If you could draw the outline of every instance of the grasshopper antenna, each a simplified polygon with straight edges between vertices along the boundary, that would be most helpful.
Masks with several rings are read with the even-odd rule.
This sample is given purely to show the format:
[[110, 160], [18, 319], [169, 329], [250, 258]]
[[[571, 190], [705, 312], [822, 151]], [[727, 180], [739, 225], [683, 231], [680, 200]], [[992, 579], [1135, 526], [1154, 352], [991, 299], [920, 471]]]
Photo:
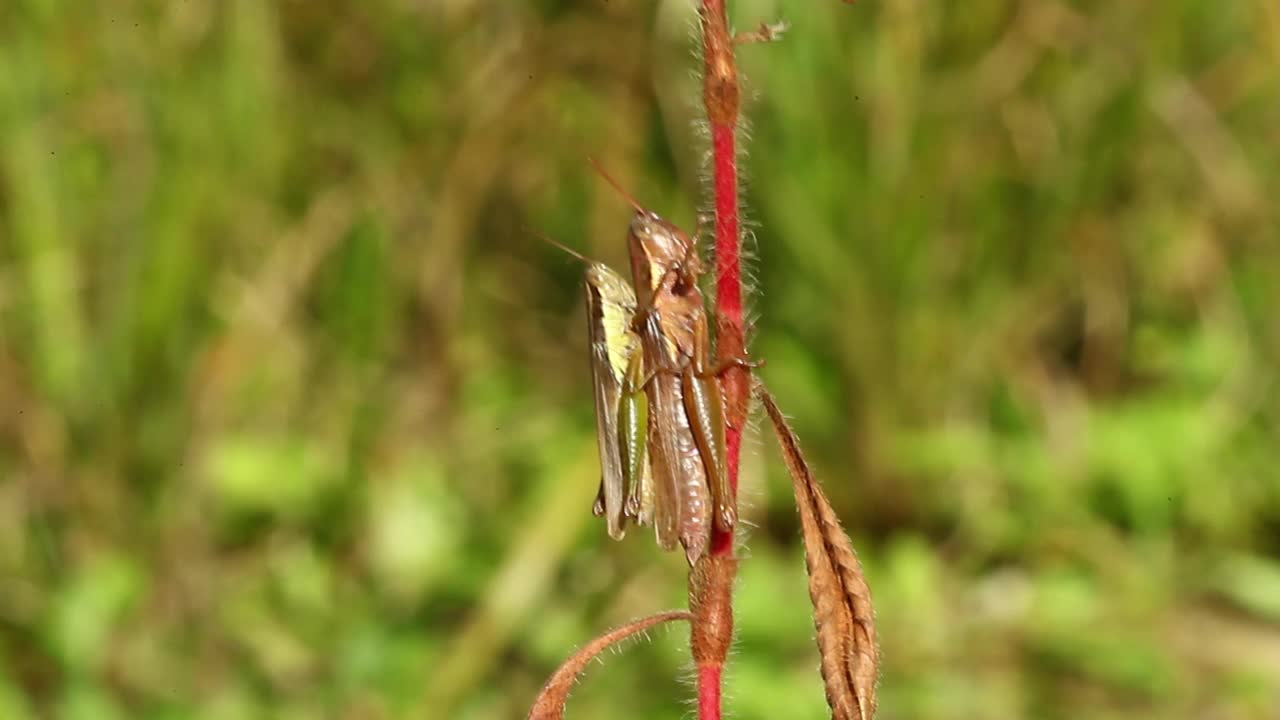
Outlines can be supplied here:
[[639, 212], [649, 212], [629, 193], [624, 189], [620, 183], [616, 180], [592, 157], [588, 156], [588, 160], [600, 176], [607, 182], [625, 199]]
[[575, 258], [589, 265], [594, 264], [603, 264], [598, 261], [570, 248], [562, 243], [552, 238], [546, 234], [529, 227], [525, 226], [524, 230], [534, 236], [546, 243], [565, 252]]

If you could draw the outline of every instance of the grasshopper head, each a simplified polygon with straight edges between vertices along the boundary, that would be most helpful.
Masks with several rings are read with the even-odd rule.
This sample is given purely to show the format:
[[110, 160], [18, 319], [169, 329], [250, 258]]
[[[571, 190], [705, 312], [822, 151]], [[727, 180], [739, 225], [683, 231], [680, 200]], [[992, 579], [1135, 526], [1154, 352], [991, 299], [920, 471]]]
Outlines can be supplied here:
[[588, 266], [586, 274], [586, 283], [589, 291], [595, 294], [603, 306], [620, 308], [633, 313], [636, 305], [636, 297], [630, 286], [624, 278], [604, 264], [592, 261]]
[[672, 223], [650, 211], [639, 209], [633, 217], [629, 230], [628, 240], [634, 279], [639, 293], [649, 295], [655, 291], [669, 271], [675, 269], [685, 274], [695, 276], [701, 271], [699, 258], [695, 244], [688, 234]]

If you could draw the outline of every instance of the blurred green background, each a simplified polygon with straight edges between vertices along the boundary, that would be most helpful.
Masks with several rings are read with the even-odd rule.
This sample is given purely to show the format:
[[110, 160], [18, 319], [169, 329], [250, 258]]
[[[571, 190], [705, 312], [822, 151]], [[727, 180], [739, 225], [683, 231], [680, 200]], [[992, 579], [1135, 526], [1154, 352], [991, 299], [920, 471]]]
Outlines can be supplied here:
[[[613, 544], [589, 512], [597, 475], [578, 265], [536, 238], [536, 230], [623, 268], [627, 206], [585, 163], [593, 154], [645, 203], [690, 228], [704, 200], [689, 0], [384, 0], [331, 4], [300, 0], [6, 0], [0, 8], [0, 717], [7, 719], [517, 718], [564, 656], [610, 625], [684, 602], [685, 563], [639, 533]], [[1280, 703], [1280, 167], [1280, 7], [1274, 0], [1125, 2], [1094, 0], [861, 0], [732, 1], [737, 27], [783, 18], [793, 25], [784, 42], [740, 50], [748, 98], [746, 213], [753, 222], [755, 352], [865, 560], [878, 609], [885, 664], [880, 718], [1274, 718]], [[737, 718], [825, 718], [794, 507], [770, 438], [756, 436], [743, 474], [747, 537], [727, 702]], [[682, 628], [595, 664], [571, 700], [569, 718], [680, 718], [689, 715], [689, 662]]]

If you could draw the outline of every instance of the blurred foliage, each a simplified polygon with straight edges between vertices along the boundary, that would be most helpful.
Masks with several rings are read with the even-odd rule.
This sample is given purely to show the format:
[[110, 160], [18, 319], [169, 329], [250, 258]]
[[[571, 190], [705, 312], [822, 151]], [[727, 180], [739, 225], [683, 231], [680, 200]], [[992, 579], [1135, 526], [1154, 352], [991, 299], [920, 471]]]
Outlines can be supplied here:
[[[622, 268], [627, 207], [585, 164], [593, 154], [645, 203], [692, 227], [704, 173], [688, 0], [380, 0], [336, 5], [295, 0], [10, 0], [0, 5], [0, 716], [7, 718], [520, 718], [543, 679], [573, 649], [610, 624], [683, 603], [684, 561], [637, 535], [612, 544], [588, 511], [597, 474], [577, 263], [537, 240], [540, 231]], [[738, 27], [784, 17], [793, 27], [782, 43], [745, 47], [756, 352], [867, 563], [884, 638], [883, 718], [1272, 718], [1280, 702], [1280, 293], [1280, 6], [1270, 0], [1115, 3], [1092, 0], [735, 1]], [[727, 690], [734, 718], [823, 718], [824, 710], [789, 485], [772, 451], [751, 451], [743, 482], [750, 533], [738, 596], [740, 638]], [[570, 717], [683, 718], [690, 693], [684, 631], [672, 631], [593, 668], [571, 700]]]

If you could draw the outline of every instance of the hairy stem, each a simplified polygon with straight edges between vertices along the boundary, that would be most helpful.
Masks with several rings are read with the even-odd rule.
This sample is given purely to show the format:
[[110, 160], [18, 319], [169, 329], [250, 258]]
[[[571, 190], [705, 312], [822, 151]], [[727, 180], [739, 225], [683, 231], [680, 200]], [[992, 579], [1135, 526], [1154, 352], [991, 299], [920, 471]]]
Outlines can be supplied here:
[[591, 661], [607, 648], [623, 640], [663, 623], [678, 620], [691, 620], [691, 614], [684, 611], [667, 611], [634, 621], [612, 630], [596, 638], [568, 659], [549, 679], [536, 700], [528, 716], [528, 720], [562, 720], [569, 693], [574, 683]]
[[[740, 92], [732, 38], [729, 29], [725, 0], [701, 0], [701, 20], [704, 60], [704, 101], [712, 137], [715, 228], [717, 349], [720, 362], [745, 357], [739, 217], [737, 138]], [[698, 668], [698, 720], [721, 720], [722, 673], [732, 636], [732, 588], [736, 571], [733, 533], [714, 530], [709, 553], [700, 560], [690, 577], [690, 607], [694, 614], [691, 645]], [[750, 384], [747, 369], [731, 365], [722, 378], [726, 409], [726, 468], [729, 484], [736, 498], [738, 486], [742, 432], [748, 411]]]
[[703, 720], [714, 717], [718, 720], [721, 716], [721, 692], [723, 664], [698, 667], [698, 685], [699, 689], [698, 702], [698, 719]]

